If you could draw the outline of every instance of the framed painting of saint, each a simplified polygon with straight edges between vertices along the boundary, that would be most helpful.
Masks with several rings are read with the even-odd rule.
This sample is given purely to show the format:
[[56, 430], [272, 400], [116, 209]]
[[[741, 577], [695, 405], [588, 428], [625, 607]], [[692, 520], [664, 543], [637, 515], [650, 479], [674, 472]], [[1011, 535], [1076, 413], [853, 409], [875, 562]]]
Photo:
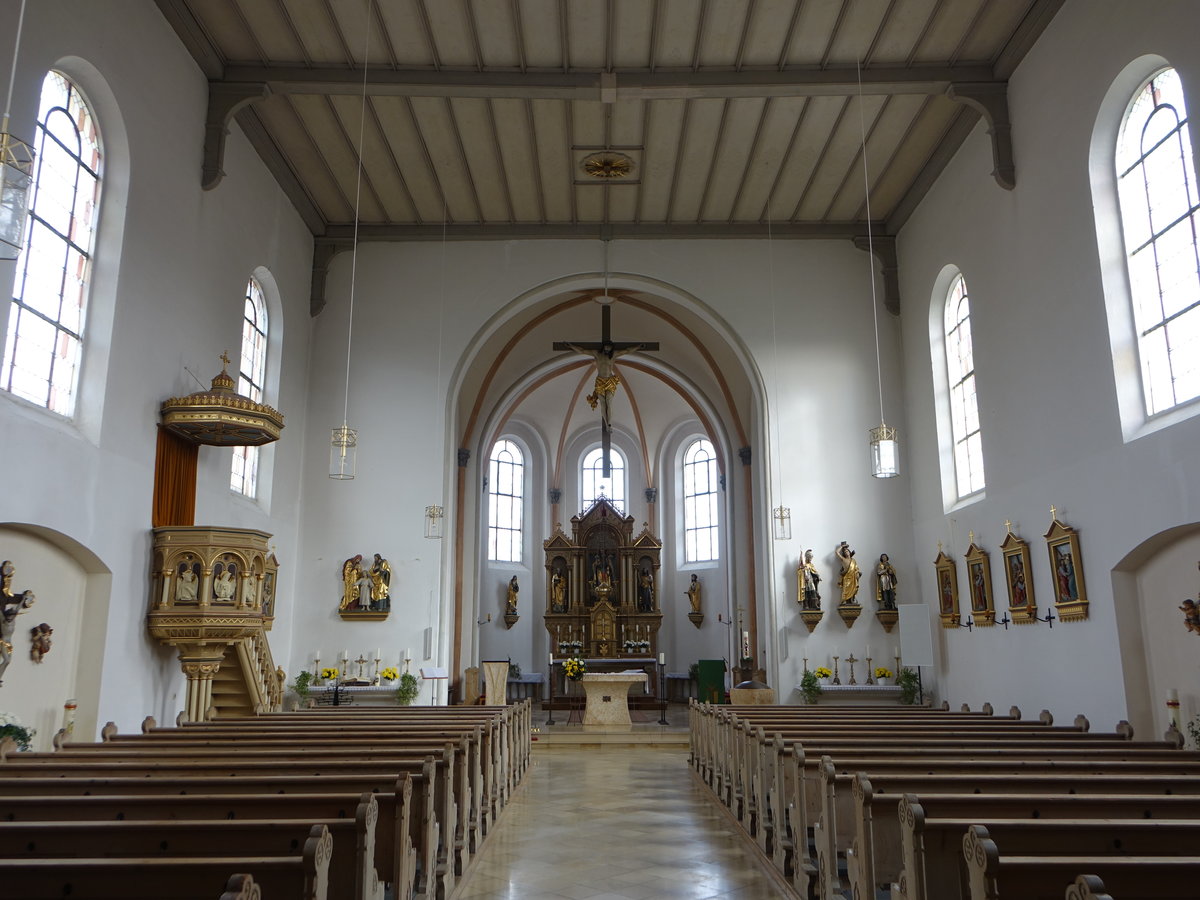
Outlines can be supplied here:
[[975, 543], [972, 534], [972, 541], [965, 556], [969, 588], [971, 612], [975, 625], [979, 627], [995, 625], [995, 610], [990, 569], [989, 553]]
[[1088, 616], [1088, 605], [1078, 535], [1075, 529], [1060, 522], [1052, 508], [1052, 523], [1045, 536], [1050, 562], [1054, 588], [1055, 606], [1060, 621], [1065, 622], [1086, 620]]
[[1000, 547], [1003, 557], [1004, 575], [1008, 593], [1010, 615], [1014, 624], [1030, 624], [1037, 621], [1037, 610], [1031, 573], [1031, 565], [1029, 545], [1010, 530]]
[[935, 583], [937, 587], [939, 597], [938, 601], [941, 623], [944, 628], [956, 628], [959, 623], [959, 603], [956, 568], [954, 559], [946, 555], [939, 545], [939, 552], [934, 562], [935, 566]]

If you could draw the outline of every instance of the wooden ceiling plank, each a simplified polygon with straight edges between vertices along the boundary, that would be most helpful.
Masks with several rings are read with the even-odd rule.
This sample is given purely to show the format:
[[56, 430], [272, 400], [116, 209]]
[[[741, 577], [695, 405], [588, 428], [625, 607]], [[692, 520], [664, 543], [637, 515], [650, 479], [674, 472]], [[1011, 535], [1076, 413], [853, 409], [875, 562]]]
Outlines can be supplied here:
[[[797, 211], [795, 218], [800, 221], [823, 221], [823, 216], [830, 207], [840, 185], [853, 176], [848, 161], [854, 159], [858, 153], [862, 143], [861, 131], [856, 112], [857, 103], [849, 99], [846, 114], [832, 131], [826, 154], [820, 162], [806, 196]], [[864, 98], [864, 103], [870, 104], [880, 98]], [[861, 175], [861, 167], [854, 172]]]
[[648, 65], [650, 72], [654, 72], [657, 66], [659, 43], [659, 37], [661, 32], [662, 0], [653, 0], [651, 29], [649, 36]]
[[765, 197], [764, 204], [756, 219], [761, 222], [765, 218], [770, 218], [770, 207], [773, 197], [777, 196], [782, 180], [792, 169], [791, 162], [798, 151], [799, 144], [809, 111], [813, 105], [811, 100], [806, 98], [803, 107], [797, 116], [788, 145], [777, 169], [774, 177]]
[[870, 43], [861, 58], [861, 64], [864, 69], [871, 65], [883, 36], [890, 26], [899, 0], [890, 0], [887, 8], [881, 18]]
[[[467, 162], [467, 158], [460, 128], [450, 98], [442, 98], [442, 107], [446, 120], [448, 132], [462, 170], [466, 176], [467, 186], [471, 200], [475, 210], [476, 221], [485, 221], [480, 201], [479, 192], [474, 174]], [[508, 209], [511, 217], [511, 203], [508, 203]]]
[[749, 0], [750, 4], [746, 15], [743, 21], [743, 25], [738, 44], [734, 65], [735, 71], [741, 71], [743, 67], [752, 24], [753, 24], [757, 10], [757, 4], [758, 0]]
[[613, 28], [610, 47], [610, 71], [647, 70], [653, 59], [653, 41], [655, 29], [655, 4], [640, 0], [614, 0], [613, 13]]
[[[514, 209], [511, 171], [509, 167], [510, 162], [505, 153], [505, 144], [502, 140], [497, 124], [495, 104], [499, 102], [511, 102], [500, 100], [486, 100], [488, 125], [492, 138], [492, 145], [495, 149], [496, 157], [496, 164], [495, 169], [507, 212], [507, 221], [511, 223], [518, 220]], [[490, 217], [484, 217], [481, 212], [480, 221], [487, 221]]]
[[786, 31], [786, 35], [781, 48], [777, 64], [777, 70], [782, 71], [786, 68], [799, 21], [804, 4], [804, 0], [796, 0]]
[[421, 14], [415, 3], [389, 3], [374, 4], [380, 24], [379, 32], [386, 47], [390, 65], [393, 69], [401, 65], [432, 68], [436, 67], [436, 59], [421, 21]]
[[845, 116], [850, 103], [850, 97], [845, 97], [832, 125], [827, 132], [825, 140], [810, 170], [802, 190], [788, 221], [794, 221], [799, 217], [800, 211], [819, 172]]
[[[473, 98], [454, 98], [449, 100], [455, 126], [461, 135], [465, 164], [478, 193], [479, 221], [513, 222], [512, 206], [506, 193], [507, 185], [505, 180], [504, 159], [489, 108], [495, 101]], [[434, 141], [434, 147], [444, 147], [445, 139]], [[438, 155], [445, 157], [448, 151], [443, 151]]]
[[952, 66], [962, 58], [964, 48], [973, 39], [980, 24], [983, 20], [988, 9], [988, 0], [981, 0], [970, 22], [964, 27], [952, 52], [948, 55], [947, 60]]
[[746, 181], [755, 144], [742, 139], [747, 134], [760, 134], [765, 118], [766, 107], [771, 100], [726, 100], [728, 109], [722, 123], [723, 134], [717, 144], [713, 168], [710, 174], [701, 208], [703, 221], [733, 221], [735, 209], [740, 201], [741, 191]]
[[666, 100], [645, 104], [652, 109], [647, 116], [642, 161], [642, 183], [639, 187], [639, 219], [646, 223], [664, 221], [668, 213], [672, 172], [676, 165], [683, 132], [682, 128], [686, 102], [681, 100]]
[[914, 62], [918, 65], [937, 63], [943, 63], [950, 58], [962, 35], [968, 28], [983, 0], [957, 0], [943, 5], [941, 13], [934, 21], [922, 44], [921, 51]]
[[196, 62], [207, 79], [218, 80], [223, 77], [223, 58], [218, 45], [201, 20], [185, 0], [156, 0], [156, 4], [160, 12], [175, 32], [188, 52]]
[[841, 28], [849, 7], [850, 0], [842, 0], [836, 19], [828, 33], [829, 34], [824, 51], [822, 54], [819, 65], [822, 70], [828, 67], [831, 53], [835, 43], [838, 39]]
[[442, 65], [439, 49], [430, 19], [427, 0], [417, 0], [416, 5], [419, 15], [419, 19], [433, 62], [434, 70], [442, 70]]
[[[323, 0], [322, 7], [328, 22], [328, 26], [334, 34], [343, 56], [346, 65], [351, 66], [358, 56], [350, 47], [345, 33], [341, 27], [335, 11], [330, 4], [330, 0]], [[370, 9], [374, 4], [371, 0], [367, 0], [365, 7], [365, 18], [370, 18]], [[365, 48], [369, 54], [369, 43], [364, 36]]]
[[728, 136], [727, 124], [731, 106], [731, 101], [724, 99], [714, 139], [711, 145], [712, 151], [703, 184], [703, 188], [696, 209], [696, 221], [701, 222], [705, 220], [705, 213], [721, 153]]
[[886, 232], [896, 235], [903, 226], [974, 128], [980, 116], [968, 107], [959, 105], [959, 111], [939, 138], [931, 142], [931, 151], [926, 162], [901, 200], [896, 206], [886, 224]]
[[[293, 139], [303, 148], [293, 154], [294, 166], [299, 173], [303, 168], [298, 164], [302, 159], [305, 165], [319, 171], [325, 183], [323, 192], [320, 184], [311, 187], [327, 223], [338, 219], [347, 220], [353, 213], [354, 205], [352, 199], [343, 189], [337, 174], [331, 167], [329, 159], [315, 137], [319, 132], [301, 109], [303, 98], [288, 98], [285, 108], [291, 119]], [[304, 184], [313, 185], [312, 175], [302, 178]], [[336, 211], [331, 208], [334, 204], [339, 205], [342, 210]]]
[[[362, 188], [367, 202], [379, 210], [379, 220], [383, 219], [382, 212], [384, 205], [371, 176], [372, 167], [366, 163], [366, 122], [369, 117], [366, 107], [368, 103], [354, 104], [359, 107], [357, 118], [361, 118], [358, 135], [353, 134], [351, 129], [358, 123], [347, 120], [350, 110], [338, 111], [335, 101], [331, 98], [325, 98], [327, 111], [353, 162], [353, 168], [350, 173], [355, 194]], [[322, 148], [326, 156], [336, 151], [336, 145], [327, 142]], [[330, 159], [331, 167], [335, 173], [342, 170], [342, 166], [336, 165]], [[372, 220], [376, 219], [376, 214], [368, 212], [366, 218]], [[359, 218], [364, 218], [361, 214], [362, 203], [358, 202]], [[351, 195], [352, 205], [356, 199]]]
[[[874, 207], [873, 211], [877, 219], [886, 220], [894, 204], [900, 198], [890, 196], [887, 190], [887, 185], [894, 180], [894, 175], [904, 147], [914, 133], [915, 125], [931, 102], [932, 98], [925, 97], [920, 100], [918, 110], [914, 113], [905, 113], [903, 117], [905, 122], [903, 131], [892, 143], [891, 151], [883, 162], [870, 186], [870, 198]], [[867, 196], [862, 200], [852, 216], [857, 221], [863, 221], [867, 213]], [[905, 101], [897, 101], [888, 105], [889, 109]]]
[[526, 72], [528, 65], [525, 52], [525, 37], [521, 9], [520, 0], [510, 0], [510, 8], [515, 34], [515, 46], [518, 56], [520, 72]]
[[903, 65], [910, 57], [917, 41], [925, 29], [932, 8], [938, 0], [899, 0], [890, 14], [887, 25], [880, 33], [871, 55], [871, 65]]
[[471, 0], [460, 0], [463, 7], [463, 15], [467, 25], [467, 29], [470, 39], [475, 61], [474, 64], [476, 71], [484, 71], [484, 56], [480, 40], [478, 25], [474, 7]]
[[298, 176], [288, 159], [274, 139], [272, 130], [264, 125], [256, 109], [246, 108], [239, 112], [236, 117], [238, 124], [306, 225], [315, 236], [324, 233], [327, 222], [306, 185]]
[[[869, 156], [868, 150], [871, 140], [891, 98], [885, 97], [872, 118], [869, 127], [864, 121], [860, 127], [860, 143], [858, 151], [853, 156], [836, 188], [832, 191], [828, 204], [820, 217], [824, 221], [835, 207], [850, 182], [862, 173], [862, 157], [867, 156], [868, 180], [870, 175]], [[865, 117], [863, 106], [866, 102], [866, 98], [860, 98], [856, 104], [858, 115]], [[865, 188], [868, 196], [870, 192], [869, 179]]]
[[424, 133], [412, 98], [405, 98], [405, 106], [409, 114], [413, 132], [416, 137], [421, 154], [430, 176], [430, 180], [434, 184], [443, 213], [441, 217], [425, 216], [436, 221], [439, 217], [444, 223], [454, 221], [451, 217], [449, 201], [445, 188], [430, 150], [428, 141]]
[[761, 146], [763, 129], [767, 124], [767, 117], [772, 109], [772, 103], [776, 102], [773, 97], [768, 97], [758, 112], [758, 121], [755, 126], [754, 135], [750, 140], [742, 166], [742, 178], [738, 178], [738, 186], [734, 189], [727, 221], [736, 221], [738, 207], [742, 204], [745, 195], [746, 185], [749, 181], [752, 168], [754, 168], [755, 152]]
[[993, 65], [994, 77], [1007, 80], [1063, 5], [1066, 0], [1034, 0], [1029, 11], [1022, 19], [1019, 26], [1006, 43]]
[[680, 129], [680, 138], [672, 169], [672, 175], [668, 195], [668, 201], [665, 218], [666, 223], [671, 223], [675, 220], [674, 212], [679, 194], [679, 183], [680, 173], [683, 168], [682, 160], [684, 155], [684, 150], [687, 146], [690, 127], [690, 120], [692, 109], [692, 101], [686, 100], [684, 104], [683, 114]]
[[567, 0], [559, 0], [559, 14], [562, 70], [564, 74], [571, 71], [570, 45], [569, 34], [570, 27], [569, 18], [569, 8]]
[[911, 48], [904, 65], [910, 67], [914, 65], [921, 50], [931, 33], [935, 23], [945, 7], [948, 0], [938, 0], [930, 9], [925, 22]]
[[291, 35], [302, 55], [302, 62], [307, 66], [312, 64], [313, 60], [308, 48], [284, 0], [275, 0], [274, 4], [284, 24]]
[[[391, 182], [398, 186], [401, 196], [401, 203], [409, 208], [411, 220], [420, 221], [419, 213], [416, 202], [395, 152], [383, 123], [378, 101], [370, 103], [368, 110], [371, 117], [372, 126], [377, 135], [388, 162], [391, 175]], [[399, 220], [398, 216], [392, 215], [390, 220], [395, 221]], [[385, 209], [390, 205], [385, 202]]]
[[523, 100], [522, 104], [525, 115], [525, 126], [529, 134], [530, 161], [535, 189], [537, 212], [537, 221], [543, 224], [547, 222], [545, 191], [544, 184], [541, 176], [542, 170], [541, 156], [531, 100]]
[[[544, 225], [533, 223], [516, 223], [509, 225], [469, 223], [447, 225], [443, 236], [443, 225], [436, 223], [417, 225], [361, 225], [359, 232], [360, 241], [386, 242], [399, 241], [484, 240], [582, 239], [595, 241], [598, 235], [597, 221], [574, 224], [554, 223]], [[605, 226], [605, 237], [613, 240], [632, 239], [764, 239], [768, 237], [768, 226], [763, 223], [693, 223], [614, 223]], [[774, 222], [769, 235], [775, 239], [802, 240], [854, 240], [866, 234], [862, 227], [850, 224], [800, 223]], [[353, 233], [352, 225], [330, 225], [326, 228], [326, 236], [332, 240], [344, 239]]]
[[578, 204], [578, 187], [574, 185], [574, 162], [572, 149], [575, 145], [574, 120], [572, 104], [564, 102], [562, 106], [564, 130], [567, 138], [565, 150], [567, 156], [566, 179], [566, 186], [570, 202], [570, 222], [579, 223]]

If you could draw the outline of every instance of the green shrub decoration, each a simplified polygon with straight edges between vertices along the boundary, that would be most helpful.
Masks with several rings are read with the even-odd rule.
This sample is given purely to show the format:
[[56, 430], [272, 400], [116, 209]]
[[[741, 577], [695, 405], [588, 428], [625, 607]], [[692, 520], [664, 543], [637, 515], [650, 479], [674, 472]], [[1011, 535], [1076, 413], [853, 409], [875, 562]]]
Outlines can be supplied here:
[[799, 689], [807, 704], [815, 704], [823, 692], [823, 688], [816, 674], [810, 670], [806, 670], [801, 679]]
[[407, 706], [412, 704], [415, 700], [419, 692], [419, 682], [416, 676], [408, 672], [406, 672], [400, 676], [397, 687], [395, 692], [398, 704], [402, 706]]

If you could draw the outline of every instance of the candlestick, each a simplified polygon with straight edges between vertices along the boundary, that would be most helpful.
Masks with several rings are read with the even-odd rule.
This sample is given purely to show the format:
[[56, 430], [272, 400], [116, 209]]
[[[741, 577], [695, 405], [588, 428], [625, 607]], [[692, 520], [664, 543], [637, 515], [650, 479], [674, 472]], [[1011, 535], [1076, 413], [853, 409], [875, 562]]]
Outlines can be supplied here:
[[838, 665], [839, 657], [837, 656], [833, 656], [833, 677], [832, 684], [837, 685], [841, 684]]
[[868, 656], [864, 659], [866, 659], [868, 670], [868, 678], [866, 683], [869, 685], [875, 684], [872, 665], [872, 657]]

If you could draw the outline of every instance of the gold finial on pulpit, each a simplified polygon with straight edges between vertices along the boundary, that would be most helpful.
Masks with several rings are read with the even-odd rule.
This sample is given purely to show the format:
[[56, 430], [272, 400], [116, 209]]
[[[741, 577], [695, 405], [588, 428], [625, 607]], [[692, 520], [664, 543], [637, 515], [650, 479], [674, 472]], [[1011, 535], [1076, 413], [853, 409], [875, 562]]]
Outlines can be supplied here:
[[1011, 520], [1006, 519], [1004, 523], [1008, 534], [1012, 534], [1012, 525]]
[[232, 361], [229, 357], [226, 349], [219, 357], [223, 362], [226, 368]]
[[968, 534], [969, 542], [974, 545], [975, 542], [975, 535], [972, 529]]
[[943, 542], [939, 540], [937, 543], [937, 546], [940, 554], [943, 550]]
[[1057, 519], [1057, 510], [1055, 506], [1051, 505], [1050, 509], [1052, 517], [1052, 521]]

